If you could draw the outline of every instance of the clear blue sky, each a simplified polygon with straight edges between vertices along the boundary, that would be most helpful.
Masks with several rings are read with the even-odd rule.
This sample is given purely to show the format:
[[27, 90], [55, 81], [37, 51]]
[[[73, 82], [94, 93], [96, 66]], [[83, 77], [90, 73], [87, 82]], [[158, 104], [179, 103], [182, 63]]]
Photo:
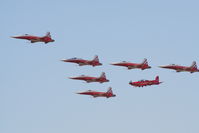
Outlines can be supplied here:
[[[157, 66], [175, 63], [190, 66], [193, 60], [199, 63], [199, 56], [198, 52], [199, 48], [199, 2], [195, 0], [169, 0], [165, 1], [155, 0], [142, 0], [138, 1], [126, 0], [101, 0], [97, 1], [91, 0], [20, 0], [1, 0], [0, 5], [0, 44], [0, 58], [1, 62], [0, 77], [0, 133], [7, 133], [103, 133], [194, 133], [199, 133], [199, 96], [199, 73], [177, 73], [173, 71], [158, 68]], [[52, 37], [57, 41], [47, 44], [39, 43], [31, 44], [24, 40], [11, 39], [10, 36], [23, 34], [44, 35], [47, 31], [51, 31]], [[140, 62], [146, 57], [153, 69], [143, 71], [139, 70], [127, 70], [123, 68], [109, 65], [110, 63], [124, 60], [135, 62]], [[99, 59], [105, 65], [93, 68], [89, 66], [79, 67], [74, 64], [65, 63], [58, 60], [65, 58], [78, 57], [88, 59], [92, 59], [94, 55], [99, 55]], [[102, 84], [94, 83], [87, 84], [80, 81], [75, 81], [67, 78], [71, 76], [77, 76], [83, 74], [94, 76], [100, 75], [102, 71], [106, 72], [108, 78], [111, 82]], [[75, 92], [91, 89], [99, 91], [105, 91], [109, 86], [113, 86], [113, 90], [117, 97], [108, 99], [104, 98], [92, 98], [88, 96], [83, 96], [75, 94]], [[141, 88], [136, 88], [132, 87], [127, 83], [131, 80], [136, 81], [140, 79], [153, 79], [156, 75], [160, 75], [160, 80], [165, 82], [161, 85]]]

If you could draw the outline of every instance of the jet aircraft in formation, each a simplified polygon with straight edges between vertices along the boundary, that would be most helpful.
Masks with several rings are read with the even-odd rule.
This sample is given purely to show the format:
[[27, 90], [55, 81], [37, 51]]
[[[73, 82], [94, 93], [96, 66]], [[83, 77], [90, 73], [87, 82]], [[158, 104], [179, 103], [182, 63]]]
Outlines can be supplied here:
[[145, 60], [141, 63], [133, 63], [124, 61], [122, 62], [117, 63], [113, 63], [110, 65], [120, 66], [127, 67], [129, 69], [135, 69], [135, 68], [143, 70], [148, 69], [150, 69], [152, 67], [148, 65], [148, 63], [147, 59], [143, 59]]
[[158, 85], [162, 83], [162, 82], [159, 81], [159, 76], [156, 76], [155, 80], [142, 80], [134, 82], [130, 81], [129, 84], [135, 87], [140, 87], [154, 85]]
[[[145, 60], [141, 63], [133, 63], [124, 61], [122, 62], [116, 63], [112, 63], [111, 65], [127, 67], [129, 69], [140, 69], [142, 70], [149, 69], [152, 67], [148, 65], [148, 63], [147, 59], [143, 59]], [[79, 64], [79, 66], [87, 65], [98, 66], [103, 64], [99, 62], [98, 56], [94, 56], [96, 57], [92, 60], [86, 60], [77, 58], [65, 59], [64, 59], [60, 61], [75, 63]], [[87, 83], [94, 82], [104, 83], [105, 82], [109, 82], [109, 81], [106, 77], [105, 73], [103, 72], [100, 77], [94, 77], [82, 75], [83, 76], [74, 77], [70, 77], [70, 79], [79, 80], [83, 80], [87, 82]], [[199, 71], [197, 68], [196, 62], [194, 61], [192, 65], [189, 67], [181, 66], [177, 65], [159, 66], [162, 68], [174, 69], [175, 70], [178, 72], [185, 71], [187, 71], [191, 73], [195, 72], [199, 72]], [[154, 85], [158, 85], [162, 83], [164, 83], [159, 81], [159, 76], [156, 76], [155, 80], [145, 80], [135, 81], [137, 82], [130, 81], [129, 84], [135, 87], [141, 87]], [[116, 95], [112, 93], [112, 88], [108, 88], [110, 89], [106, 92], [100, 92], [89, 90], [84, 92], [76, 93], [79, 94], [86, 95], [90, 95], [94, 97], [105, 97], [109, 98], [110, 97], [115, 97]]]
[[48, 42], [52, 42], [56, 41], [52, 39], [49, 31], [48, 33], [47, 31], [46, 35], [41, 37], [37, 36], [30, 35], [26, 34], [21, 36], [12, 36], [12, 38], [21, 39], [29, 40], [31, 43], [39, 42], [50, 43]]
[[[26, 34], [22, 36], [13, 36], [12, 38], [29, 40], [31, 43], [42, 42], [47, 43], [56, 41], [51, 38], [50, 32], [47, 32], [45, 36], [40, 37]], [[102, 65], [103, 64], [99, 62], [99, 59], [97, 55], [96, 55], [93, 60], [87, 60], [79, 58], [64, 59], [60, 60], [66, 62], [74, 63], [78, 64], [80, 66], [89, 65], [93, 66], [93, 67]], [[199, 70], [195, 61], [194, 61], [190, 67], [177, 65], [174, 64], [170, 65], [162, 66], [158, 66], [161, 68], [172, 69], [177, 71], [175, 72], [191, 72], [189, 73], [199, 72]], [[129, 69], [140, 69], [142, 70], [149, 69], [152, 67], [148, 65], [148, 63], [147, 59], [143, 59], [145, 60], [141, 63], [133, 63], [124, 61], [122, 62], [116, 63], [112, 63], [111, 65], [127, 67]], [[109, 81], [106, 77], [105, 73], [103, 72], [100, 77], [92, 77], [83, 75], [78, 77], [72, 77], [69, 79], [79, 80], [83, 80], [87, 82], [87, 83], [94, 82], [104, 83], [105, 82], [109, 82]], [[113, 95], [112, 89], [113, 88], [109, 87], [107, 92], [99, 92], [91, 90], [86, 91], [77, 93], [77, 94], [86, 95], [90, 95], [94, 97], [104, 97], [108, 98], [117, 96], [114, 94]], [[159, 81], [159, 76], [156, 76], [155, 80], [142, 80], [134, 82], [130, 81], [129, 84], [136, 87], [141, 87], [153, 85], [158, 85], [162, 83], [162, 82]]]
[[197, 67], [196, 61], [193, 61], [192, 65], [188, 67], [186, 66], [175, 65], [175, 64], [163, 66], [158, 66], [161, 68], [172, 69], [177, 71], [175, 72], [191, 72], [189, 73], [199, 72], [199, 69]]
[[106, 82], [110, 82], [108, 81], [110, 80], [106, 79], [106, 76], [104, 72], [103, 71], [100, 77], [94, 77], [82, 75], [77, 77], [70, 77], [70, 79], [79, 80], [83, 80], [87, 82], [87, 83], [96, 82], [102, 83]]
[[63, 59], [60, 61], [66, 62], [75, 63], [79, 65], [80, 66], [89, 65], [93, 66], [93, 67], [102, 65], [103, 64], [99, 62], [99, 59], [97, 55], [96, 55], [93, 60], [87, 60], [79, 58], [64, 59]]
[[85, 95], [89, 95], [95, 97], [93, 98], [100, 97], [106, 97], [107, 98], [114, 97], [117, 95], [113, 94], [112, 88], [110, 87], [109, 87], [107, 92], [101, 92], [90, 90], [82, 92], [76, 93], [78, 94]]

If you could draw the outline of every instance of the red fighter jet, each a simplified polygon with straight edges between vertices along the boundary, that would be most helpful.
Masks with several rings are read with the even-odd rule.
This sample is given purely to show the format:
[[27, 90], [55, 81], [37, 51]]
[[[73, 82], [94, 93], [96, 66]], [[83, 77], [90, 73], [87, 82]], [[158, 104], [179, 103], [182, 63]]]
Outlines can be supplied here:
[[142, 80], [135, 82], [130, 81], [129, 84], [136, 87], [140, 87], [154, 85], [158, 85], [163, 82], [159, 82], [159, 76], [156, 76], [155, 80]]
[[55, 40], [52, 39], [50, 33], [51, 32], [47, 32], [45, 36], [41, 37], [37, 36], [34, 36], [26, 34], [22, 36], [14, 36], [11, 38], [22, 39], [28, 40], [32, 43], [39, 42], [44, 42], [45, 44], [50, 42], [54, 42]]
[[109, 98], [110, 97], [114, 97], [117, 95], [113, 94], [112, 89], [113, 88], [109, 87], [107, 92], [100, 92], [89, 90], [84, 92], [80, 92], [76, 94], [86, 95], [90, 95], [94, 97], [94, 98], [99, 97], [104, 97]]
[[83, 75], [78, 77], [70, 77], [70, 79], [81, 80], [83, 80], [87, 82], [87, 83], [96, 82], [102, 83], [106, 82], [110, 82], [108, 81], [110, 80], [106, 79], [106, 76], [104, 72], [103, 71], [100, 77], [92, 77]]
[[93, 60], [86, 60], [79, 58], [64, 59], [60, 60], [66, 62], [75, 63], [79, 64], [79, 66], [89, 65], [93, 66], [93, 67], [102, 65], [102, 63], [100, 63], [97, 55], [96, 55]]
[[191, 72], [189, 73], [199, 72], [199, 68], [198, 70], [197, 65], [195, 61], [193, 61], [192, 65], [189, 67], [177, 65], [173, 64], [165, 66], [158, 66], [161, 68], [173, 69], [177, 71], [175, 72]]
[[120, 66], [127, 67], [129, 69], [136, 69], [134, 68], [141, 69], [142, 70], [151, 68], [152, 67], [148, 65], [147, 59], [143, 59], [145, 60], [141, 63], [140, 64], [127, 62], [125, 61], [117, 63], [113, 63], [110, 65]]

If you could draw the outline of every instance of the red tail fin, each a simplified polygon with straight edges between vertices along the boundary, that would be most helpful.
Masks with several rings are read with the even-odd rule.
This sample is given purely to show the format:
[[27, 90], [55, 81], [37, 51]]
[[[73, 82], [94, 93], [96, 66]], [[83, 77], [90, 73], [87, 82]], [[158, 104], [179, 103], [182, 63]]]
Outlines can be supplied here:
[[105, 71], [104, 73], [103, 71], [100, 77], [101, 78], [105, 78], [106, 79]]
[[93, 60], [94, 61], [100, 62], [99, 61], [99, 59], [97, 55], [96, 55]]
[[148, 64], [148, 62], [146, 58], [145, 57], [142, 63], [143, 64], [149, 65]]
[[156, 76], [155, 80], [158, 81], [159, 81], [159, 76]]
[[107, 91], [107, 93], [109, 93], [113, 94], [112, 89], [110, 86]]
[[47, 32], [45, 36], [47, 37], [51, 37], [50, 32]]
[[193, 61], [192, 65], [189, 67], [193, 68], [197, 68], [197, 66], [196, 61]]

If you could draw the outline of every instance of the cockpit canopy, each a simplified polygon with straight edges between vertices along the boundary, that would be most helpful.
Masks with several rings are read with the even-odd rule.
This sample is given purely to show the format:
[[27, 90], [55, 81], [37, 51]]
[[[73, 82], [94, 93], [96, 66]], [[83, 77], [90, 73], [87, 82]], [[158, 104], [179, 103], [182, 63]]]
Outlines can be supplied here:
[[70, 58], [73, 60], [81, 59], [82, 58], [72, 57], [74, 58]]
[[140, 80], [138, 81], [140, 82], [147, 81], [149, 80], [142, 79]]

